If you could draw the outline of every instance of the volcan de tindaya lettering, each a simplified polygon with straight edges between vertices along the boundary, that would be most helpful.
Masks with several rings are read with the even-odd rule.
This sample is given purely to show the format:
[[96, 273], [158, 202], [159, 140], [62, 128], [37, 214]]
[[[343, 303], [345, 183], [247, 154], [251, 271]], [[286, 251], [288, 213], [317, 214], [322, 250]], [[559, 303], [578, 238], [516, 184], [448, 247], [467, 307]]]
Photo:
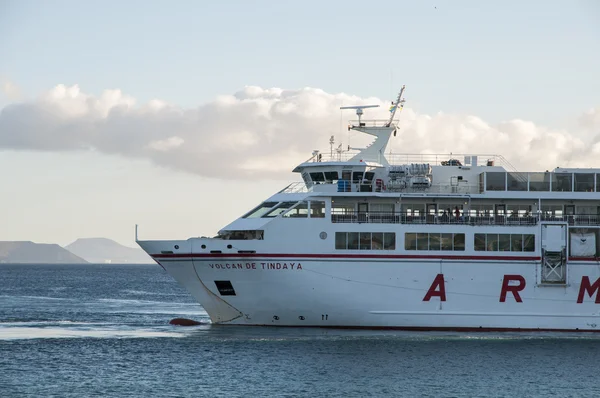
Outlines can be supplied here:
[[150, 255], [205, 308], [213, 324], [240, 325], [410, 329], [421, 330], [513, 330], [600, 331], [600, 168], [557, 168], [548, 172], [518, 172], [500, 155], [385, 155], [386, 145], [399, 128], [395, 117], [404, 107], [403, 87], [390, 109], [390, 120], [362, 120], [363, 111], [368, 105], [350, 107], [359, 115], [347, 128], [375, 137], [372, 144], [362, 149], [335, 149], [332, 136], [330, 151], [314, 151], [310, 158], [293, 169], [303, 180], [291, 184], [221, 230], [216, 237], [181, 240], [136, 241]]

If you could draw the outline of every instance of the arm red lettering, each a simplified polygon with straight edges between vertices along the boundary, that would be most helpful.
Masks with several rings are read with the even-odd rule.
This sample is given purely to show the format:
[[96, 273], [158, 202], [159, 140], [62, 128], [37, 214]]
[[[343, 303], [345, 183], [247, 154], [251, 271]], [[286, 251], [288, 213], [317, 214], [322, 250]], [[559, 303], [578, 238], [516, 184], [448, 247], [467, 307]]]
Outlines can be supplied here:
[[[526, 281], [524, 277], [520, 275], [504, 275], [501, 291], [500, 298], [500, 302], [505, 302], [507, 293], [510, 292], [512, 293], [514, 297], [516, 302], [522, 302], [519, 292], [523, 290], [526, 285]], [[510, 281], [515, 281], [520, 282], [516, 285], [509, 285]]]
[[600, 303], [600, 296], [599, 292], [600, 288], [600, 277], [592, 284], [590, 284], [589, 276], [583, 276], [582, 279], [580, 288], [578, 296], [577, 303], [583, 303], [584, 295], [585, 292], [591, 297], [596, 293], [595, 303], [597, 304]]
[[440, 301], [446, 301], [445, 284], [444, 278], [443, 274], [438, 274], [435, 278], [430, 287], [428, 291], [422, 301], [429, 301], [433, 297], [440, 297]]

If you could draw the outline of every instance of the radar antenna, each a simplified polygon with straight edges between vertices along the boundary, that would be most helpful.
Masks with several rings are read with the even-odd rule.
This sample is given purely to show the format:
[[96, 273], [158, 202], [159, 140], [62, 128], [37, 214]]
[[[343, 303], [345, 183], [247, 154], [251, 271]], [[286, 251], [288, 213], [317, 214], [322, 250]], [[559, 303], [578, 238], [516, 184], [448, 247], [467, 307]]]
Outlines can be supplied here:
[[405, 99], [402, 98], [405, 89], [405, 85], [403, 85], [395, 103], [393, 102], [391, 108], [390, 106], [390, 110], [391, 114], [388, 122], [385, 127], [389, 127], [392, 123], [395, 115], [398, 109], [402, 110], [405, 102]]
[[363, 105], [359, 106], [350, 106], [340, 107], [340, 109], [356, 109], [356, 113], [358, 117], [359, 125], [360, 126], [364, 126], [361, 122], [361, 117], [363, 114], [363, 109], [368, 108], [372, 108], [379, 107], [379, 105]]

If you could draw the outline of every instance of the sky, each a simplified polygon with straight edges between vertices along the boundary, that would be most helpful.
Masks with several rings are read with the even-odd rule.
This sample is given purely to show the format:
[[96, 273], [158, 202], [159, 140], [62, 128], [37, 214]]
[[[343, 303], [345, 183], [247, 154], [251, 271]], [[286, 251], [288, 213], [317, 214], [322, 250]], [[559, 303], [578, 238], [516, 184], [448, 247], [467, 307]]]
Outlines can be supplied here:
[[274, 1], [180, 2], [153, 1], [103, 2], [0, 0], [0, 240], [25, 240], [66, 245], [82, 237], [106, 237], [134, 247], [134, 224], [139, 224], [139, 239], [184, 239], [195, 236], [209, 236], [300, 176], [290, 171], [315, 149], [328, 150], [331, 134], [338, 143], [357, 145], [369, 142], [344, 128], [353, 115], [339, 110], [340, 105], [381, 104], [371, 115], [385, 118], [387, 105], [406, 83], [406, 106], [400, 118], [401, 132], [389, 144], [394, 153], [500, 153], [521, 171], [538, 171], [560, 167], [600, 167], [600, 1], [378, 1]]

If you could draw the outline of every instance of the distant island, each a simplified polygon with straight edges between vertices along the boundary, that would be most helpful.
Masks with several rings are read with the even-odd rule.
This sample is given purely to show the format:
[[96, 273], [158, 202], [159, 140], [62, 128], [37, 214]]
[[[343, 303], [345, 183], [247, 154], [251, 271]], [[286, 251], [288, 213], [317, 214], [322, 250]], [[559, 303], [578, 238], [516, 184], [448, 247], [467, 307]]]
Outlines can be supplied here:
[[0, 241], [0, 263], [41, 263], [46, 264], [67, 263], [75, 263], [84, 264], [88, 262], [84, 259], [63, 248], [57, 244], [41, 244], [28, 241]]
[[143, 250], [122, 245], [112, 240], [104, 238], [81, 238], [63, 248], [57, 244], [44, 244], [27, 241], [0, 241], [0, 263], [23, 264], [64, 264], [111, 263], [120, 264], [124, 263], [137, 264], [149, 264], [155, 262]]
[[105, 238], [81, 238], [64, 247], [69, 251], [75, 255], [80, 257], [91, 263], [155, 263], [151, 257], [140, 248], [133, 248], [122, 245], [112, 240]]

